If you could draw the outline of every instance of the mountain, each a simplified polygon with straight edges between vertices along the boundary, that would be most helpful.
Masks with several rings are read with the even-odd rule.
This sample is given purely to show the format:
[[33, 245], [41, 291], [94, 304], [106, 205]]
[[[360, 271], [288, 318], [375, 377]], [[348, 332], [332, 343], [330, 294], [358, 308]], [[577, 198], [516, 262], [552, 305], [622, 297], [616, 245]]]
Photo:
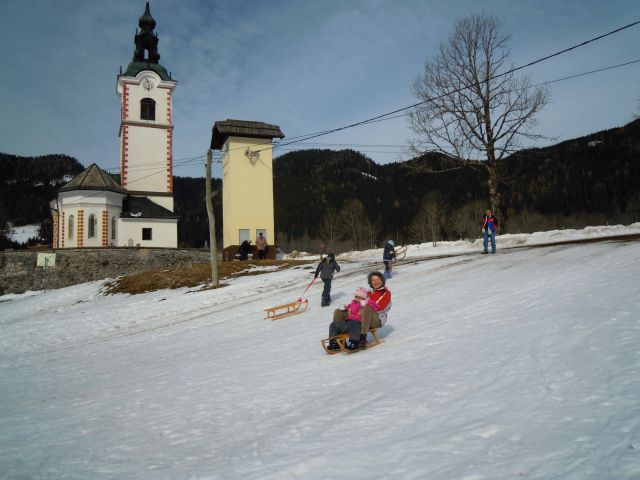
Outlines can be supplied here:
[[640, 119], [621, 127], [599, 132], [583, 137], [566, 141], [546, 148], [522, 150], [512, 155], [504, 161], [502, 172], [506, 180], [505, 203], [516, 211], [530, 209], [545, 213], [569, 215], [582, 211], [615, 215], [628, 208], [640, 191]]
[[[488, 205], [487, 174], [483, 162], [463, 161], [435, 153], [426, 154], [408, 161], [378, 165], [363, 155], [354, 151], [304, 150], [284, 154], [275, 160], [276, 229], [298, 237], [305, 234], [311, 237], [319, 235], [323, 212], [330, 208], [340, 211], [348, 199], [357, 198], [363, 203], [368, 220], [376, 224], [380, 241], [386, 237], [402, 241], [410, 240], [409, 228], [423, 206], [424, 198], [434, 191], [439, 200], [442, 221], [439, 239], [458, 238], [461, 230], [452, 224], [454, 218], [473, 210], [478, 219]], [[501, 190], [506, 224], [509, 231], [531, 231], [542, 228], [583, 227], [590, 224], [640, 221], [640, 119], [621, 127], [599, 132], [544, 148], [522, 150], [504, 159], [501, 164]]]
[[56, 154], [33, 157], [24, 157], [0, 153], [0, 225], [8, 221], [17, 225], [22, 225], [40, 223], [47, 218], [51, 218], [49, 202], [55, 197], [57, 190], [85, 168], [75, 158], [60, 154]]
[[412, 221], [425, 195], [431, 191], [438, 191], [450, 205], [457, 207], [474, 200], [486, 197], [486, 175], [483, 168], [471, 162], [465, 162], [438, 154], [427, 154], [409, 161], [379, 165], [360, 153], [350, 150], [335, 151], [329, 150], [304, 150], [287, 153], [277, 158], [274, 163], [276, 219], [276, 230], [300, 237], [305, 231], [312, 236], [318, 235], [323, 215], [330, 207], [339, 212], [347, 200], [357, 199], [362, 202], [369, 220], [376, 223], [381, 231], [397, 237], [397, 233], [404, 231]]
[[[436, 210], [438, 239], [473, 238], [477, 233], [477, 220], [487, 206], [487, 174], [483, 162], [465, 161], [435, 153], [429, 153], [407, 161], [379, 165], [361, 153], [351, 150], [300, 150], [286, 153], [275, 159], [273, 168], [277, 242], [288, 248], [306, 248], [312, 239], [327, 236], [323, 224], [335, 222], [338, 238], [345, 237], [344, 229], [356, 223], [363, 244], [375, 245], [388, 237], [400, 242], [430, 240], [434, 233], [425, 233], [425, 218]], [[501, 162], [501, 183], [503, 222], [509, 232], [529, 232], [542, 229], [579, 228], [586, 225], [640, 222], [640, 119], [621, 127], [610, 129], [542, 148], [521, 150]], [[17, 225], [50, 221], [49, 203], [58, 188], [84, 168], [76, 159], [63, 155], [51, 155], [31, 158], [0, 154], [0, 226], [9, 221]], [[181, 247], [202, 247], [209, 237], [205, 200], [205, 183], [203, 178], [174, 177], [175, 211], [182, 216], [178, 226]], [[222, 221], [221, 201], [215, 201], [217, 230], [220, 236]], [[213, 190], [221, 190], [221, 179], [215, 179]], [[332, 246], [341, 247], [335, 238]]]

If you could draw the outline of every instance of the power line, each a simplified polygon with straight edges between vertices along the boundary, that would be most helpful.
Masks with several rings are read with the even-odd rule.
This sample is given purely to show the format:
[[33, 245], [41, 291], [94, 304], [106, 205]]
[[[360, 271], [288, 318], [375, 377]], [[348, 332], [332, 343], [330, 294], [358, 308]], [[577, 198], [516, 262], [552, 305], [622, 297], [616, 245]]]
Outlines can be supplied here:
[[[297, 140], [292, 140], [279, 144], [282, 146], [298, 143], [311, 139], [370, 123], [400, 112], [408, 110], [438, 99], [472, 88], [479, 85], [484, 82], [474, 82], [476, 83], [466, 85], [429, 99], [382, 114], [360, 121], [347, 125], [303, 136]], [[532, 61], [524, 65], [513, 68], [507, 71], [492, 77], [488, 80], [493, 80], [513, 73], [576, 49], [640, 24], [639, 20], [593, 38], [551, 54]]]
[[[393, 151], [363, 150], [363, 148], [409, 148], [409, 145], [393, 144], [340, 143], [322, 142], [292, 142], [298, 146], [317, 147], [347, 147], [356, 148], [362, 153], [389, 154], [397, 154], [399, 155], [407, 153], [406, 151]], [[528, 89], [560, 82], [631, 65], [640, 63], [640, 59], [636, 59], [618, 64], [600, 68], [534, 84], [527, 87]], [[163, 161], [138, 164], [128, 168], [128, 172], [135, 171], [156, 170], [158, 173], [166, 171], [165, 164]], [[200, 155], [191, 157], [183, 157], [181, 162], [174, 165], [173, 169], [197, 163], [207, 155]], [[369, 123], [376, 123], [389, 120], [406, 117], [412, 112], [406, 112], [401, 114], [387, 117], [368, 122]], [[281, 143], [273, 146], [274, 152], [278, 150], [288, 152], [296, 150], [296, 147], [292, 147], [285, 143]], [[228, 151], [245, 149], [254, 146], [261, 146], [265, 144], [257, 144], [229, 149]], [[118, 167], [105, 168], [105, 170], [119, 171]], [[220, 158], [213, 162], [221, 163]], [[154, 167], [161, 164], [161, 168]], [[134, 182], [139, 179], [133, 179], [132, 182]], [[139, 178], [147, 178], [147, 176]]]
[[[601, 72], [618, 68], [638, 63], [640, 63], [640, 59], [634, 60], [618, 64], [589, 71], [580, 73], [547, 81], [542, 82], [532, 85], [531, 85], [526, 88], [534, 88], [540, 86], [547, 85], [563, 81], [588, 75]], [[411, 112], [408, 112], [369, 122], [370, 123], [376, 123], [389, 120], [406, 117], [411, 114]]]
[[[363, 144], [324, 144], [304, 143], [305, 141], [359, 126], [385, 121], [408, 116], [410, 112], [394, 115], [400, 112], [404, 112], [434, 100], [472, 88], [483, 82], [477, 82], [472, 84], [466, 85], [429, 99], [360, 121], [343, 126], [303, 135], [294, 136], [283, 142], [277, 142], [273, 145], [254, 151], [259, 153], [269, 148], [280, 149], [294, 144], [322, 146], [375, 146]], [[559, 51], [493, 76], [488, 80], [494, 80], [558, 56], [640, 24], [639, 20], [587, 40]], [[529, 88], [545, 85], [580, 77], [633, 64], [640, 62], [640, 60], [631, 61], [582, 73], [556, 79], [530, 86]], [[186, 157], [184, 162], [178, 163], [173, 166], [174, 169], [199, 160], [205, 157], [205, 155]], [[162, 162], [150, 162], [146, 164], [139, 164], [127, 171], [139, 171], [154, 169], [151, 165]], [[166, 171], [164, 167], [150, 174], [133, 180], [129, 183], [145, 179], [153, 175]], [[263, 146], [265, 143], [260, 143], [227, 150], [229, 151]], [[118, 167], [112, 167], [105, 170], [119, 170]], [[393, 149], [404, 146], [388, 146]], [[392, 153], [390, 152], [369, 152], [373, 153]], [[221, 159], [216, 161], [221, 164]]]

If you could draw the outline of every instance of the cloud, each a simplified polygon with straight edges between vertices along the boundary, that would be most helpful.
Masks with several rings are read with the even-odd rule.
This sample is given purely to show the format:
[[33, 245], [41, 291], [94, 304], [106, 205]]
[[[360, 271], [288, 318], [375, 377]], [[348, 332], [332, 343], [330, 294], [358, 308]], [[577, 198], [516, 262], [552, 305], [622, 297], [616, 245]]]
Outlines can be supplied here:
[[[456, 16], [478, 11], [477, 1], [366, 0], [309, 2], [278, 0], [269, 2], [184, 0], [152, 0], [151, 11], [156, 20], [161, 62], [179, 83], [174, 96], [175, 159], [205, 153], [214, 121], [227, 118], [253, 119], [279, 124], [289, 137], [344, 125], [414, 103], [409, 85], [450, 32]], [[0, 120], [0, 150], [25, 155], [57, 152], [75, 155], [82, 163], [113, 167], [118, 163], [118, 128], [120, 103], [115, 91], [117, 68], [128, 65], [133, 53], [133, 36], [145, 3], [120, 0], [106, 2], [44, 0], [30, 3], [8, 0], [0, 4], [0, 28], [3, 32], [0, 55], [3, 60], [0, 91], [3, 114]], [[518, 1], [494, 0], [481, 3], [484, 10], [498, 14], [512, 35], [512, 61], [519, 65], [631, 21], [638, 12], [634, 1]], [[565, 138], [619, 125], [630, 119], [637, 109], [637, 66], [553, 87], [553, 103], [538, 116], [544, 133]], [[535, 81], [547, 80], [634, 58], [639, 33], [637, 28], [531, 69]], [[402, 119], [344, 131], [321, 140], [336, 143], [404, 144], [411, 133]], [[177, 170], [177, 174], [201, 175], [201, 165]], [[389, 154], [370, 154], [377, 161], [388, 161]]]

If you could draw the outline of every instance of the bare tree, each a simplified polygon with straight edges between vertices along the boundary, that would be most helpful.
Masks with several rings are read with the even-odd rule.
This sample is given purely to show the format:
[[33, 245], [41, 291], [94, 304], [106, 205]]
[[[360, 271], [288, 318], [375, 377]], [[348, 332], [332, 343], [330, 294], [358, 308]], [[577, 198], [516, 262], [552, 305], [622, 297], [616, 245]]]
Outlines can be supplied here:
[[415, 80], [412, 87], [414, 95], [424, 103], [409, 113], [409, 123], [416, 136], [411, 145], [416, 152], [437, 151], [463, 159], [483, 159], [488, 172], [488, 186], [492, 210], [501, 218], [499, 183], [499, 163], [505, 156], [518, 148], [522, 139], [534, 140], [544, 137], [531, 131], [537, 124], [534, 117], [549, 101], [549, 91], [545, 88], [531, 86], [530, 76], [518, 77], [509, 70], [513, 68], [508, 63], [510, 35], [502, 33], [502, 25], [495, 15], [482, 14], [457, 19], [453, 32], [446, 43], [441, 44], [437, 55], [425, 63], [424, 73]]
[[445, 205], [443, 201], [436, 192], [430, 192], [424, 199], [420, 210], [414, 219], [410, 227], [410, 231], [413, 238], [421, 242], [429, 239], [435, 247], [440, 237], [440, 233], [445, 221]]
[[319, 234], [322, 240], [329, 246], [333, 245], [337, 233], [338, 219], [338, 215], [335, 209], [331, 208], [328, 208], [323, 217], [320, 226], [319, 230]]
[[465, 205], [454, 212], [451, 217], [451, 226], [455, 235], [456, 235], [461, 239], [465, 239], [471, 241], [479, 237], [481, 229], [480, 224], [481, 215], [485, 206], [484, 202], [480, 201], [475, 201]]
[[376, 239], [379, 233], [378, 225], [365, 217], [363, 228], [367, 243], [369, 248], [375, 248], [376, 244]]
[[365, 230], [365, 224], [368, 221], [363, 203], [356, 199], [346, 201], [338, 216], [338, 230], [343, 236], [351, 241], [352, 249], [357, 250], [360, 246]]

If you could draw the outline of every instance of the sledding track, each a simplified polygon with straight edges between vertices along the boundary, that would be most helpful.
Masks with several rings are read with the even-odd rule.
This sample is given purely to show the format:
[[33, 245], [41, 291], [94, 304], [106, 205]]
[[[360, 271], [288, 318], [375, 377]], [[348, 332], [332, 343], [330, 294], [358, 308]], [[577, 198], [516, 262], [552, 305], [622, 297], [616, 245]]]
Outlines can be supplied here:
[[[131, 327], [123, 331], [111, 333], [97, 337], [87, 342], [20, 355], [8, 359], [24, 358], [71, 350], [80, 347], [97, 344], [119, 338], [132, 336], [173, 327], [195, 321], [214, 314], [223, 314], [236, 308], [239, 302], [243, 303], [244, 298], [236, 298], [221, 301], [212, 305], [181, 312], [181, 317], [172, 322], [165, 323], [160, 325]], [[574, 245], [611, 242], [634, 242], [640, 240], [640, 234], [626, 234], [592, 238], [571, 240], [498, 248], [498, 255], [508, 255], [525, 249], [550, 248], [566, 245]], [[260, 300], [273, 293], [277, 289], [278, 293], [298, 292], [305, 285], [308, 277], [303, 280], [293, 280], [266, 287], [260, 287], [254, 292], [248, 293], [246, 297], [247, 302], [256, 300], [256, 294], [260, 294]], [[465, 263], [481, 256], [479, 251], [469, 252], [409, 257], [393, 265], [398, 267], [451, 258], [461, 258]], [[381, 262], [370, 262], [356, 268], [341, 271], [339, 279], [345, 279], [366, 276], [370, 271], [379, 270], [382, 266]], [[211, 325], [226, 322], [222, 319], [212, 319], [207, 325]], [[312, 267], [294, 267], [301, 270], [312, 270]], [[349, 261], [343, 261], [346, 265]]]

